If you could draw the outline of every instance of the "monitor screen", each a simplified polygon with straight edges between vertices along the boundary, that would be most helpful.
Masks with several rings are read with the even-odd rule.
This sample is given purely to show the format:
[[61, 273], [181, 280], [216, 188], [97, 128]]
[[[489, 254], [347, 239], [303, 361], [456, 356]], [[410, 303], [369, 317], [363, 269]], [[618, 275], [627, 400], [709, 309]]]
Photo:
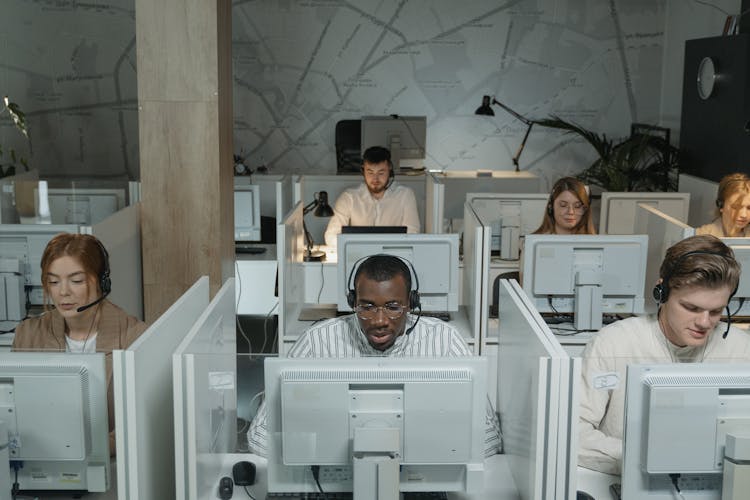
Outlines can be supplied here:
[[426, 142], [426, 116], [409, 116], [390, 115], [386, 116], [362, 116], [361, 137], [361, 146], [362, 152], [373, 146], [380, 146], [390, 149], [392, 161], [394, 168], [422, 168], [425, 156]]
[[491, 253], [505, 260], [518, 260], [520, 255], [520, 238], [536, 230], [541, 224], [545, 215], [548, 198], [548, 194], [536, 193], [521, 194], [491, 193], [469, 193], [466, 198], [483, 224], [491, 226], [492, 233], [491, 246]]
[[690, 193], [662, 192], [603, 192], [601, 196], [601, 205], [599, 223], [599, 233], [604, 234], [635, 234], [637, 210], [638, 203], [650, 205], [682, 222], [687, 222], [688, 218], [690, 201]]
[[8, 453], [11, 464], [19, 460], [23, 466], [17, 471], [20, 490], [45, 490], [108, 491], [110, 474], [109, 437], [104, 353], [85, 354], [38, 352], [0, 352], [0, 418], [5, 424], [8, 434]]
[[268, 492], [319, 492], [311, 470], [313, 466], [319, 466], [320, 489], [325, 492], [354, 491], [354, 498], [389, 498], [365, 495], [368, 473], [399, 491], [470, 491], [483, 486], [487, 359], [480, 357], [439, 358], [378, 358], [332, 359], [275, 358], [265, 361], [265, 394], [268, 411], [269, 452], [268, 459]]
[[[52, 224], [69, 224], [92, 225], [100, 222], [126, 206], [125, 189], [83, 188], [51, 188], [46, 191], [49, 204], [49, 210]], [[41, 207], [42, 189], [36, 192]]]
[[742, 270], [737, 291], [730, 302], [730, 310], [733, 316], [750, 317], [750, 238], [721, 238], [723, 242], [733, 250], [735, 258], [740, 265]]
[[376, 234], [340, 234], [338, 238], [337, 252], [338, 256], [337, 278], [339, 282], [337, 293], [338, 298], [337, 302], [339, 311], [351, 311], [346, 299], [350, 274], [356, 263], [365, 257], [376, 254], [390, 254], [403, 258], [411, 263], [417, 276], [422, 309], [425, 312], [450, 312], [458, 310], [459, 280], [459, 234], [402, 234], [398, 235]]
[[260, 186], [256, 185], [235, 185], [234, 190], [234, 216], [235, 238], [235, 242], [259, 242], [261, 238], [260, 190]]
[[644, 311], [644, 292], [648, 239], [646, 235], [541, 235], [533, 234], [525, 237], [522, 271], [523, 290], [529, 295], [538, 311], [544, 313], [574, 313], [574, 325], [577, 330], [599, 330], [602, 324], [602, 314], [638, 314]]
[[623, 449], [622, 492], [624, 500], [638, 499], [669, 500], [676, 498], [714, 500], [745, 497], [747, 493], [736, 492], [737, 496], [722, 496], [722, 474], [725, 466], [732, 464], [725, 459], [727, 436], [746, 436], [750, 425], [750, 364], [677, 363], [673, 364], [629, 365], [627, 371]]
[[407, 233], [407, 226], [342, 226], [342, 234], [390, 234]]

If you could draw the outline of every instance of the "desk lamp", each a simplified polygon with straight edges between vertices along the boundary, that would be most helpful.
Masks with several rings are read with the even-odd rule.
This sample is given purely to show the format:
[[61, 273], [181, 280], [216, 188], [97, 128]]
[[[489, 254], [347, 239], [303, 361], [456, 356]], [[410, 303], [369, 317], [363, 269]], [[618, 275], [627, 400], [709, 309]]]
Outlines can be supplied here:
[[495, 114], [490, 105], [497, 105], [522, 122], [527, 125], [527, 129], [518, 150], [512, 159], [516, 172], [520, 172], [519, 163], [519, 159], [535, 121], [526, 118], [497, 100], [492, 96], [484, 95], [483, 97], [481, 106], [475, 110], [475, 115], [481, 115], [494, 116]]
[[312, 252], [314, 244], [312, 237], [306, 226], [304, 216], [313, 210], [313, 216], [320, 217], [331, 217], [335, 213], [328, 203], [328, 196], [326, 191], [321, 191], [316, 194], [315, 199], [303, 208], [303, 228], [305, 236], [306, 248], [303, 258], [304, 261], [320, 261], [325, 260], [325, 252], [319, 251]]

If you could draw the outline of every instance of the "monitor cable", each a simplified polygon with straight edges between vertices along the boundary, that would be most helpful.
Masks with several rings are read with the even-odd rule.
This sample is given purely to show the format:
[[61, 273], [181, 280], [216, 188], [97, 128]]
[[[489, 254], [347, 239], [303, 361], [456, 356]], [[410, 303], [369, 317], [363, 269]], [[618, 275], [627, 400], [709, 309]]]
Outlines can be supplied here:
[[325, 500], [329, 500], [327, 494], [323, 490], [319, 480], [320, 466], [318, 465], [311, 465], [310, 468], [313, 478], [315, 481], [319, 491]]

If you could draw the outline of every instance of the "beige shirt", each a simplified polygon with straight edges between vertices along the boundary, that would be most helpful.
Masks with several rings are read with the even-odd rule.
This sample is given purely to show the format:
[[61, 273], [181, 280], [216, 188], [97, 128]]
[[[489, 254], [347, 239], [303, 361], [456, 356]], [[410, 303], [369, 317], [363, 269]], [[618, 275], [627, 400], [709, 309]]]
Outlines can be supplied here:
[[[712, 222], [708, 224], [696, 228], [696, 235], [711, 235], [720, 238], [728, 237], [724, 232], [722, 223], [721, 218], [717, 218]], [[744, 228], [744, 230], [736, 237], [750, 237], [750, 224]]]
[[655, 315], [625, 319], [604, 327], [589, 343], [584, 351], [582, 363], [581, 398], [579, 425], [579, 466], [612, 474], [621, 474], [621, 469], [626, 370], [627, 365], [635, 363], [711, 362], [750, 362], [750, 333], [733, 327], [724, 340], [723, 335], [727, 324], [720, 321], [704, 346], [679, 348], [671, 344], [662, 333]]

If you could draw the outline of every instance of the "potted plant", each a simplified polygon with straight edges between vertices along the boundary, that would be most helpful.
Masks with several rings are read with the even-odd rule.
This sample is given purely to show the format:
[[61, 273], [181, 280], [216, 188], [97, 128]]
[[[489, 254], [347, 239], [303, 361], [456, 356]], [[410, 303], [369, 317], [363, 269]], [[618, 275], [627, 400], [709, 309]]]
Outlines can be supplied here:
[[632, 132], [630, 137], [616, 141], [603, 134], [599, 134], [555, 116], [546, 119], [535, 120], [535, 124], [546, 127], [559, 129], [582, 138], [596, 150], [598, 157], [593, 163], [576, 176], [583, 181], [599, 187], [606, 191], [676, 191], [679, 171], [679, 149], [669, 144], [669, 130], [650, 126], [641, 127], [667, 133], [660, 135]]
[[[19, 166], [23, 166], [24, 170], [28, 171], [28, 164], [25, 158], [18, 155], [15, 149], [4, 147], [0, 143], [0, 178], [15, 175]], [[3, 105], [0, 109], [0, 117], [7, 113], [12, 120], [15, 128], [29, 140], [25, 119], [25, 115], [16, 103], [10, 101], [7, 95], [3, 99]]]

